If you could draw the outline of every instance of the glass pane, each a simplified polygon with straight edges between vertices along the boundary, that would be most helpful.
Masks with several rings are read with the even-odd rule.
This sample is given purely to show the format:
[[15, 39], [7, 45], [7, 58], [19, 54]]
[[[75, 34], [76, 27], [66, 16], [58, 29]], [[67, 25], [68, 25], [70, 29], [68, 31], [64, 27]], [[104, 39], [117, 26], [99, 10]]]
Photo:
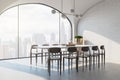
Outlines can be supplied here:
[[18, 26], [17, 28], [18, 24], [17, 22], [18, 16], [17, 9], [19, 8], [15, 7], [13, 8], [12, 8], [4, 12], [4, 13], [0, 15], [0, 59], [9, 58], [14, 58], [18, 57], [18, 42], [16, 41], [18, 41], [17, 37], [18, 33], [17, 34], [18, 30]]
[[52, 8], [46, 7], [48, 6], [34, 4], [31, 4], [27, 5], [23, 5], [19, 7], [19, 13], [20, 11], [19, 16], [20, 20], [19, 24], [20, 24], [19, 30], [20, 34], [20, 43], [19, 41], [20, 47], [20, 57], [23, 56], [29, 56], [30, 53], [29, 53], [31, 45], [32, 44], [36, 44], [41, 45], [46, 43], [50, 44], [55, 43], [59, 43], [59, 16], [58, 11], [56, 14], [52, 14], [51, 12]]
[[[18, 6], [16, 7], [11, 8], [0, 15], [0, 49], [1, 53], [0, 55], [0, 59], [10, 58], [25, 57], [26, 57], [30, 55], [30, 48], [32, 44], [36, 44], [40, 45], [45, 44], [60, 44], [58, 43], [64, 44], [70, 42], [71, 36], [71, 29], [69, 21], [65, 18], [61, 17], [61, 14], [57, 11], [54, 13], [51, 12], [53, 9], [47, 6], [38, 4], [29, 4], [25, 5], [20, 5], [18, 9]], [[18, 16], [18, 11], [19, 9], [19, 14]], [[19, 40], [19, 45], [18, 43]]]
[[60, 43], [63, 44], [68, 44], [66, 43], [70, 42], [71, 38], [71, 27], [69, 22], [67, 18], [61, 14], [60, 15]]

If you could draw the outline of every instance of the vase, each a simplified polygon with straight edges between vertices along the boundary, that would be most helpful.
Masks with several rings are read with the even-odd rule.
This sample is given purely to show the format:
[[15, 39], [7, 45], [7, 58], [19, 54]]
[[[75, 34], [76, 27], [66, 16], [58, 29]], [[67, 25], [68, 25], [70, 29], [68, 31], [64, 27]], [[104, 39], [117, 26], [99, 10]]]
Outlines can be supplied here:
[[82, 45], [83, 43], [83, 38], [75, 38], [75, 43], [79, 45]]

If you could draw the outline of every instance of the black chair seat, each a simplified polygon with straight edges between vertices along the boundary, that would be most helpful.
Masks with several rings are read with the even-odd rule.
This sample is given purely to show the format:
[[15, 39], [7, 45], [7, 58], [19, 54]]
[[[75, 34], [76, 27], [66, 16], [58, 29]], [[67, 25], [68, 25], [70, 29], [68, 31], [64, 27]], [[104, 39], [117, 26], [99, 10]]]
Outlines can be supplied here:
[[79, 55], [78, 57], [86, 58], [90, 56], [91, 55]]
[[69, 57], [65, 57], [63, 58], [71, 59], [75, 59], [77, 57], [75, 56], [67, 56]]
[[60, 60], [62, 58], [58, 57], [51, 57], [48, 59], [53, 60]]

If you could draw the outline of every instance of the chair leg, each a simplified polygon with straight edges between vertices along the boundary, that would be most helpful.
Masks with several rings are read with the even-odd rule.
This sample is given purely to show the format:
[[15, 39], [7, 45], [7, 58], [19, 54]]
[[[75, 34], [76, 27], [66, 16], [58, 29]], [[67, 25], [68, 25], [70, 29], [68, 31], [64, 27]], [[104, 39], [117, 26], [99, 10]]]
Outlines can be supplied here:
[[87, 67], [87, 57], [85, 58], [86, 62], [86, 69]]
[[60, 64], [59, 66], [59, 60], [57, 60], [58, 66], [58, 70], [59, 72], [59, 68]]
[[78, 57], [76, 57], [76, 70], [78, 73]]
[[60, 76], [61, 74], [61, 60], [59, 60], [60, 62]]
[[38, 55], [36, 53], [35, 55], [36, 61], [36, 66], [37, 64], [37, 59]]
[[101, 63], [103, 63], [103, 55], [101, 55]]
[[105, 53], [104, 55], [104, 66], [105, 64]]
[[43, 65], [43, 53], [41, 53], [41, 62]]
[[96, 56], [96, 66], [98, 63], [98, 56]]
[[63, 72], [64, 70], [64, 57], [63, 59]]
[[72, 69], [72, 64], [73, 60], [71, 58], [71, 71]]
[[100, 55], [98, 55], [98, 68], [100, 68]]
[[89, 60], [89, 70], [91, 70], [92, 58], [90, 55]]
[[53, 59], [52, 61], [52, 70], [53, 68]]
[[95, 56], [93, 56], [93, 70], [95, 67]]
[[84, 72], [84, 58], [81, 59], [83, 59], [82, 62], [82, 69]]
[[45, 61], [46, 59], [47, 54], [46, 56], [46, 54], [48, 53], [45, 53]]
[[96, 63], [98, 63], [97, 60], [98, 62], [98, 57], [96, 55]]
[[47, 63], [48, 68], [48, 73], [49, 71], [49, 58], [47, 62], [48, 64]]
[[68, 58], [68, 70], [70, 70], [70, 60]]
[[30, 55], [30, 64], [32, 64], [32, 55]]
[[51, 73], [50, 75], [50, 69], [51, 65], [50, 64], [50, 60], [48, 58], [48, 72], [50, 77]]

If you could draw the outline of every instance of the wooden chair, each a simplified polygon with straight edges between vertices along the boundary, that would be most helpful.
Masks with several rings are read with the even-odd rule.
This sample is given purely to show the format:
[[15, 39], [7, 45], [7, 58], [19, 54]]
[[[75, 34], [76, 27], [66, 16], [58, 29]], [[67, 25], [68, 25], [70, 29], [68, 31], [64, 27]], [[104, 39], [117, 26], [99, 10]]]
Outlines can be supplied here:
[[60, 76], [61, 74], [61, 63], [62, 57], [61, 48], [57, 48], [55, 47], [53, 48], [49, 48], [48, 51], [48, 56], [49, 54], [48, 61], [48, 67], [49, 77], [51, 74], [51, 61], [54, 62], [52, 61], [57, 61], [58, 65], [58, 71], [60, 66]]
[[104, 45], [102, 45], [100, 46], [100, 50], [101, 62], [103, 62], [105, 65], [105, 49]]
[[[42, 51], [45, 57], [45, 61], [46, 59], [46, 58], [48, 55], [48, 49], [42, 49]], [[49, 46], [49, 44], [42, 44], [42, 46]]]
[[38, 45], [32, 45], [30, 51], [30, 64], [32, 64], [32, 58], [33, 56], [31, 55], [35, 55], [36, 60], [36, 64], [37, 66], [37, 61], [38, 55], [40, 55], [41, 53], [41, 63], [43, 63], [43, 53], [41, 51], [41, 49], [38, 49]]
[[[93, 59], [93, 69], [95, 65], [95, 61], [98, 65], [98, 69], [100, 66], [100, 52], [98, 46], [92, 46], [92, 54], [91, 55]], [[96, 57], [96, 61], [95, 59]]]
[[[81, 47], [81, 52], [78, 56], [77, 65], [77, 72], [78, 70], [78, 62], [79, 58], [82, 58], [82, 70], [84, 70], [84, 62], [86, 63], [86, 67], [87, 69], [88, 58], [89, 60], [89, 70], [91, 70], [91, 60], [92, 62], [91, 53], [89, 47]], [[85, 58], [85, 61], [84, 60]]]
[[63, 57], [63, 72], [64, 70], [64, 65], [65, 67], [64, 62], [65, 64], [65, 59], [68, 59], [68, 68], [70, 71], [70, 59], [71, 61], [71, 70], [72, 68], [72, 62], [74, 58], [76, 60], [78, 52], [76, 47], [68, 47], [67, 52], [68, 52], [68, 56]]

